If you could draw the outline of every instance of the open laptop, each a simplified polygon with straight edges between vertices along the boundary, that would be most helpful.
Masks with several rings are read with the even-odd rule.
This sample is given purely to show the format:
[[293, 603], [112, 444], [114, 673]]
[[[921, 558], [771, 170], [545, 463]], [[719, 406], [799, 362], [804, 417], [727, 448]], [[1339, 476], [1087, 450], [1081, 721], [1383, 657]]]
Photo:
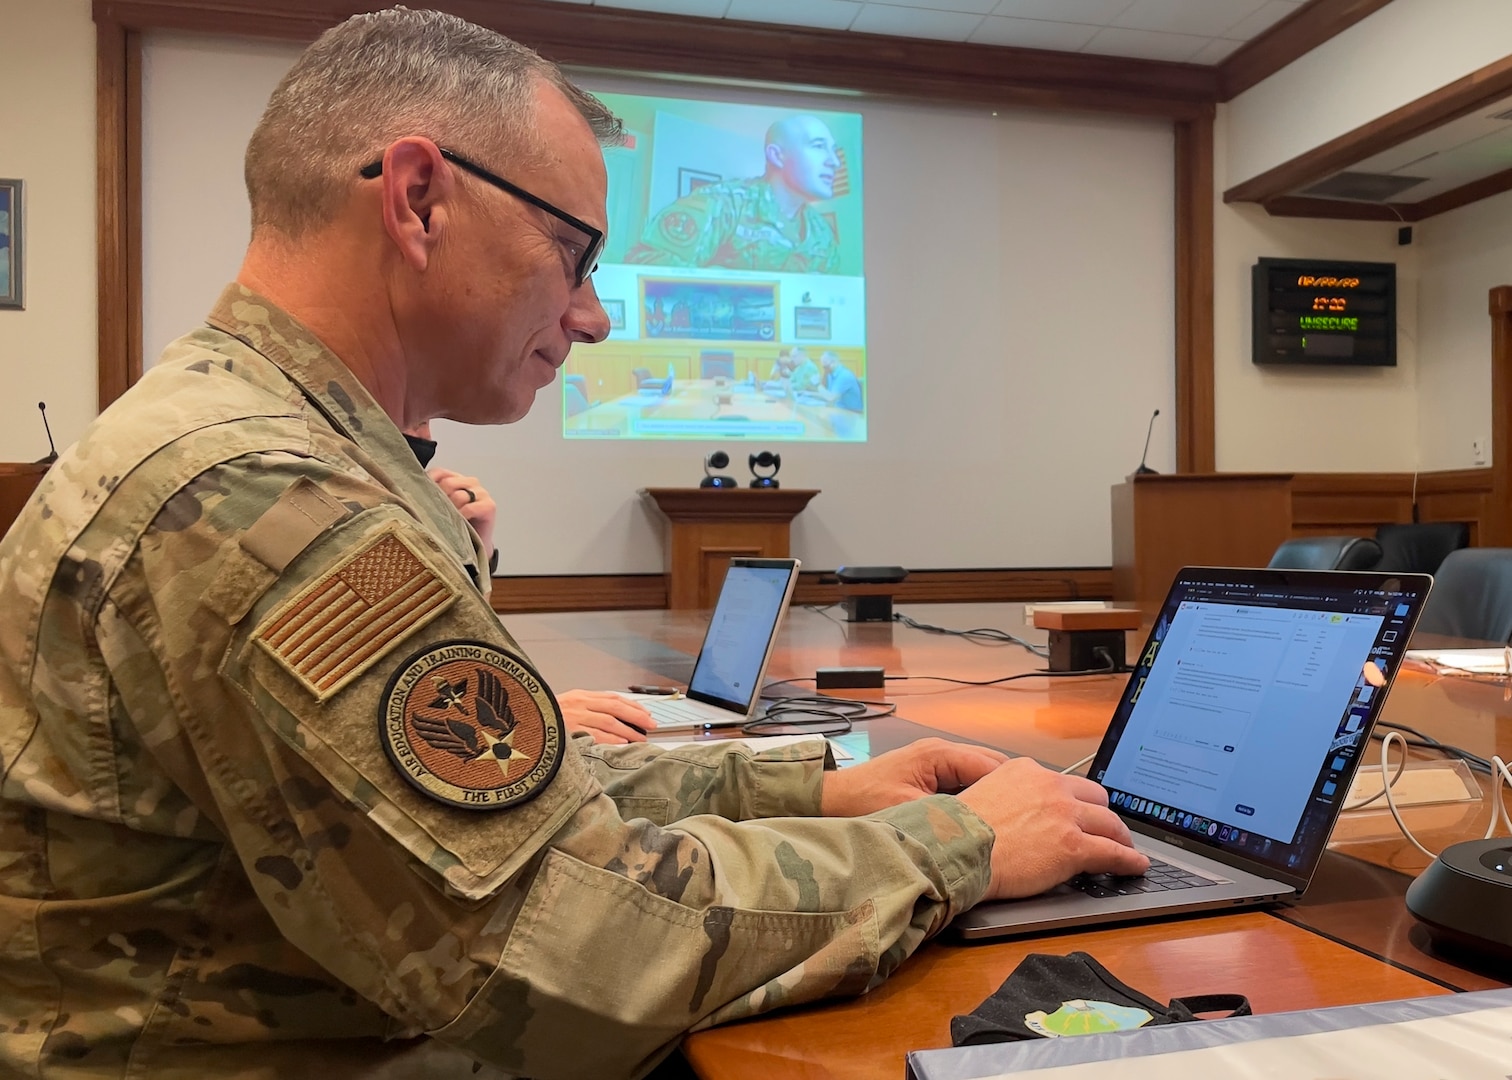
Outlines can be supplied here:
[[1177, 574], [1087, 773], [1109, 791], [1110, 804], [1134, 833], [1135, 846], [1153, 860], [1145, 877], [1081, 876], [1046, 893], [1022, 900], [986, 902], [958, 917], [952, 927], [965, 938], [982, 938], [1300, 897], [1317, 867], [1430, 588], [1428, 575], [1241, 569], [1186, 568]]
[[649, 697], [639, 699], [657, 722], [656, 734], [744, 724], [754, 716], [774, 645], [797, 581], [800, 564], [796, 559], [736, 558], [732, 558], [697, 658], [686, 695], [675, 698]]

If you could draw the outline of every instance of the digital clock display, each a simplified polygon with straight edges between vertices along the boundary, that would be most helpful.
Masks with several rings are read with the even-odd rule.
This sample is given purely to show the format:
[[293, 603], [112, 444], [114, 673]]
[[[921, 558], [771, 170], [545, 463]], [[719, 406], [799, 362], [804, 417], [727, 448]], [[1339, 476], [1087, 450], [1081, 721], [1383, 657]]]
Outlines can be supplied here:
[[1341, 364], [1394, 366], [1396, 362], [1395, 265], [1383, 263], [1357, 263], [1261, 258], [1253, 268], [1253, 361], [1258, 364]]

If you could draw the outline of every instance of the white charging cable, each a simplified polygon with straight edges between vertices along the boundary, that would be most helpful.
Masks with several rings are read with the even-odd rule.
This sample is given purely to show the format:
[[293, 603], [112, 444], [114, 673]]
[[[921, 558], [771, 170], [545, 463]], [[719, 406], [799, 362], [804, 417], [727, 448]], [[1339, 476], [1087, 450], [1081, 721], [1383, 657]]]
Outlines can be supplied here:
[[1060, 771], [1060, 775], [1069, 775], [1074, 773], [1078, 770], [1092, 761], [1096, 754], [1094, 753], [1088, 755]]
[[[1389, 731], [1383, 738], [1381, 748], [1381, 766], [1383, 779], [1386, 774], [1390, 747], [1394, 741], [1402, 743], [1402, 762], [1391, 782], [1383, 785], [1382, 793], [1393, 817], [1404, 837], [1430, 859], [1438, 858], [1437, 853], [1431, 851], [1418, 840], [1403, 820], [1392, 791], [1406, 765], [1408, 746], [1404, 737], [1396, 731]], [[1509, 815], [1502, 796], [1502, 783], [1512, 786], [1512, 772], [1505, 761], [1497, 755], [1490, 759], [1492, 767], [1492, 814], [1484, 839], [1489, 839], [1494, 836], [1499, 823], [1504, 823], [1512, 834], [1512, 819]], [[1359, 804], [1362, 806], [1380, 795]]]

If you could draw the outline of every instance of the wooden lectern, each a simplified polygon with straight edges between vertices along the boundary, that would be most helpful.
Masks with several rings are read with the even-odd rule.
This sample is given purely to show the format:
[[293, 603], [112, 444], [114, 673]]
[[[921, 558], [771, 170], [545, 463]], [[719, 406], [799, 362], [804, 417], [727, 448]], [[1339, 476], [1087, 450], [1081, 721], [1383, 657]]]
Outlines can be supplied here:
[[50, 467], [47, 463], [0, 463], [0, 535], [8, 530]]
[[1159, 603], [1183, 565], [1264, 567], [1280, 544], [1292, 535], [1291, 474], [1226, 473], [1222, 474], [1134, 475], [1112, 488], [1112, 548], [1114, 597], [1148, 607]]
[[729, 559], [735, 557], [789, 558], [791, 521], [819, 491], [815, 490], [729, 488], [651, 488], [640, 491], [671, 521], [667, 553], [668, 605], [671, 609], [711, 608], [723, 582]]

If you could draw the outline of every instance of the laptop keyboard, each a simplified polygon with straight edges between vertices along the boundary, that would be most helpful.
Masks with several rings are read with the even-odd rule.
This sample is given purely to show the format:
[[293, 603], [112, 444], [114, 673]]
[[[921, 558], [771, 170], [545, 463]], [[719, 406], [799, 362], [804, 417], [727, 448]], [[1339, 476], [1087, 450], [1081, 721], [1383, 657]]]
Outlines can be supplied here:
[[705, 704], [685, 698], [642, 700], [642, 704], [646, 706], [658, 723], [664, 725], [699, 725], [721, 719], [726, 715], [721, 711], [713, 711]]
[[1143, 876], [1121, 877], [1104, 874], [1091, 875], [1085, 874], [1078, 875], [1067, 882], [1068, 886], [1089, 896], [1099, 898], [1171, 891], [1218, 884], [1214, 880], [1151, 857], [1149, 870]]

